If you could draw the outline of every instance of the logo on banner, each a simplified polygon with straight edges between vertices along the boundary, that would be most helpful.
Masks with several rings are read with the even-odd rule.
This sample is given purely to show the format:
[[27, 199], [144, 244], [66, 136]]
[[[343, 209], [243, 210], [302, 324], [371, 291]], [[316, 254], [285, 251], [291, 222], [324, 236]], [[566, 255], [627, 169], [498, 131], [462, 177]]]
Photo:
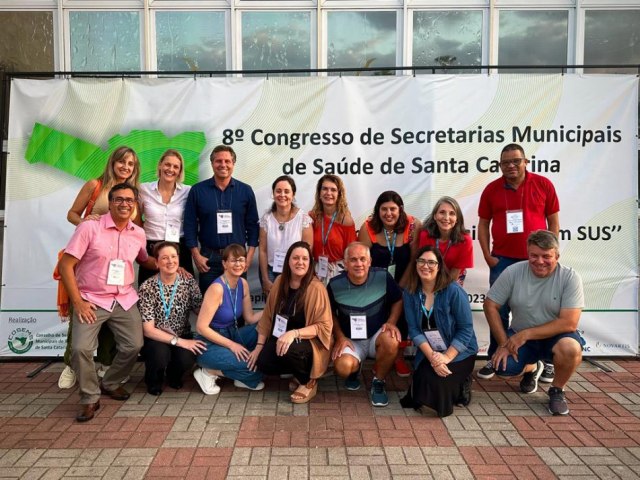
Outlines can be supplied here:
[[11, 332], [8, 338], [8, 346], [11, 351], [17, 354], [23, 354], [29, 351], [33, 345], [33, 335], [28, 329], [24, 328], [17, 328]]

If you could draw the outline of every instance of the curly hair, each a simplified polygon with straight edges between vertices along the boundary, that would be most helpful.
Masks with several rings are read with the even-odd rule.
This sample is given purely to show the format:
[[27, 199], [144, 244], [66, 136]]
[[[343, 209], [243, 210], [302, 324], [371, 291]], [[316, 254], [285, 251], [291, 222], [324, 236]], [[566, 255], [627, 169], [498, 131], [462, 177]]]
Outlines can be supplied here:
[[323, 212], [323, 205], [321, 201], [321, 194], [322, 186], [325, 181], [332, 183], [338, 188], [338, 195], [336, 207], [337, 216], [341, 218], [345, 216], [349, 211], [346, 195], [346, 189], [343, 182], [339, 176], [331, 174], [324, 174], [317, 182], [315, 194], [315, 202], [310, 215], [315, 219], [322, 218]]

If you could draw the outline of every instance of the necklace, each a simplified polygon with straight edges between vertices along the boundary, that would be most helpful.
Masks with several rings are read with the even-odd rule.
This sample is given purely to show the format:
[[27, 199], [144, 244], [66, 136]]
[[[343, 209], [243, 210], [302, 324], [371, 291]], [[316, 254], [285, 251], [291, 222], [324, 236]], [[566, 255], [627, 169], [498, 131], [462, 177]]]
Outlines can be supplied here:
[[278, 216], [278, 212], [274, 212], [274, 217], [278, 223], [279, 224], [278, 229], [283, 232], [285, 228], [285, 224], [289, 222], [291, 219], [291, 215], [295, 209], [291, 208], [288, 213], [286, 217], [285, 221], [281, 222], [279, 221]]

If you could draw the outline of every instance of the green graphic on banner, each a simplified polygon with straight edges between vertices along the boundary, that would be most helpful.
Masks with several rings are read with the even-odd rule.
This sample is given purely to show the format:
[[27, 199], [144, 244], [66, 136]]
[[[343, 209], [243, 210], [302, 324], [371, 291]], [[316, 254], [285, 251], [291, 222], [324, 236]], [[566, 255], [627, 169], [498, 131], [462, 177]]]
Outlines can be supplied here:
[[117, 134], [108, 140], [108, 150], [102, 150], [99, 146], [36, 122], [25, 155], [26, 160], [30, 163], [42, 162], [84, 180], [96, 178], [102, 174], [109, 156], [117, 147], [125, 145], [136, 151], [141, 164], [140, 182], [148, 182], [156, 179], [157, 163], [163, 152], [170, 148], [177, 150], [183, 155], [185, 166], [185, 184], [192, 185], [198, 181], [198, 171], [199, 157], [206, 145], [205, 132], [184, 132], [170, 138], [158, 130], [133, 130], [126, 135]]

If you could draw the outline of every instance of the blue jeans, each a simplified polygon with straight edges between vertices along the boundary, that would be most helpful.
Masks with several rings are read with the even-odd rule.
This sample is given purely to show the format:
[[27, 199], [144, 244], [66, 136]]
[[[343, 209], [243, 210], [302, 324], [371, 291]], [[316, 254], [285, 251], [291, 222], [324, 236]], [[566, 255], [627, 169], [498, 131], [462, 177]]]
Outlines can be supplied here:
[[202, 294], [204, 296], [207, 289], [217, 278], [223, 274], [224, 270], [222, 264], [222, 255], [218, 252], [213, 252], [205, 248], [201, 248], [201, 254], [209, 259], [207, 263], [210, 268], [208, 272], [203, 273], [199, 272], [199, 287]]
[[[496, 255], [492, 255], [498, 259], [498, 262], [495, 266], [490, 268], [490, 274], [489, 281], [491, 287], [502, 272], [508, 267], [523, 260], [524, 259], [519, 259]], [[500, 316], [505, 333], [509, 328], [509, 319], [510, 309], [509, 305], [506, 303], [500, 307]], [[487, 354], [490, 360], [498, 346], [497, 341], [494, 336], [490, 332], [490, 342]]]
[[[249, 370], [245, 361], [240, 361], [230, 349], [214, 343], [198, 335], [196, 338], [206, 343], [206, 351], [198, 356], [197, 361], [198, 365], [206, 369], [221, 370], [224, 376], [231, 379], [240, 381], [253, 389], [261, 382], [263, 374]], [[256, 324], [252, 325], [247, 325], [238, 329], [234, 326], [214, 330], [222, 336], [242, 345], [250, 351], [254, 350], [256, 345], [258, 336], [256, 328]]]
[[[506, 370], [495, 371], [499, 376], [515, 376], [519, 375], [523, 372], [526, 365], [533, 364], [540, 360], [550, 363], [553, 359], [552, 349], [559, 340], [566, 337], [572, 338], [579, 343], [581, 347], [585, 345], [584, 339], [583, 339], [577, 331], [573, 332], [560, 334], [546, 339], [534, 340], [529, 340], [518, 349], [518, 361], [516, 362], [512, 356], [508, 356]], [[516, 333], [511, 329], [508, 329], [507, 334], [509, 338]]]

